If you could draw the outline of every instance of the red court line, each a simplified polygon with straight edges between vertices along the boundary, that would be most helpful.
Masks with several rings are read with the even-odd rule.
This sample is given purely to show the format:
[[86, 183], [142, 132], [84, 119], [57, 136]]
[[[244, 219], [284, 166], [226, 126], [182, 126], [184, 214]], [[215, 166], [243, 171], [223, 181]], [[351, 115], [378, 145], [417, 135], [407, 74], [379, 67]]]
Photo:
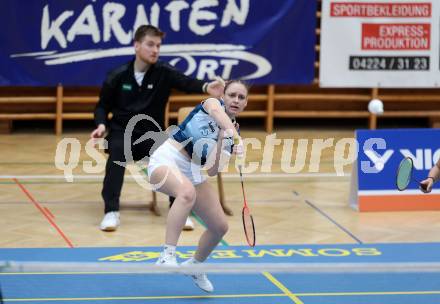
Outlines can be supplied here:
[[59, 234], [66, 242], [67, 244], [70, 248], [74, 248], [74, 245], [61, 229], [45, 211], [41, 204], [37, 202], [26, 188], [15, 178], [13, 178], [13, 181], [20, 187], [23, 192], [30, 200], [34, 205], [46, 218]]
[[45, 212], [53, 219], [55, 218], [55, 217], [50, 210], [51, 209], [49, 209], [46, 207], [44, 207]]

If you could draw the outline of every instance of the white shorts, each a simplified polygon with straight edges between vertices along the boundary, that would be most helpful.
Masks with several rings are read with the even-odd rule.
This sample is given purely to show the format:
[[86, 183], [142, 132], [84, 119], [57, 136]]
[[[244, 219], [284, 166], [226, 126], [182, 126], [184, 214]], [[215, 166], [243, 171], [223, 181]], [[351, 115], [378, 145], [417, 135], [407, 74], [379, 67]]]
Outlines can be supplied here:
[[[201, 170], [201, 166], [194, 163], [186, 157], [172, 144], [170, 140], [166, 140], [151, 156], [148, 165], [148, 173], [149, 179], [156, 168], [163, 166], [166, 166], [171, 169], [171, 171], [177, 170], [183, 175], [189, 179], [193, 185], [197, 185], [202, 183], [206, 180], [206, 176], [202, 174]], [[152, 185], [155, 190], [162, 185], [160, 184], [158, 185]]]

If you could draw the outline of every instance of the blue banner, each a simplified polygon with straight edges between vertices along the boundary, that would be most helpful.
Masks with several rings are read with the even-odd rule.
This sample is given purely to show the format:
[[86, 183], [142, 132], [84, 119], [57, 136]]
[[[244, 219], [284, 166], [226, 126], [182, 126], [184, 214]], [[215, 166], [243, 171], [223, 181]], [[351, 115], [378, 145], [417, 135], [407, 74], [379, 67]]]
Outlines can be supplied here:
[[108, 71], [120, 64], [132, 60], [134, 53], [132, 39], [135, 29], [141, 24], [150, 24], [160, 27], [166, 34], [161, 50], [161, 59], [169, 62], [187, 74], [200, 79], [213, 79], [216, 74], [226, 79], [237, 78], [245, 79], [254, 84], [311, 84], [314, 76], [316, 9], [316, 1], [302, 0], [253, 1], [249, 0], [209, 0], [119, 1], [85, 0], [69, 1], [31, 0], [25, 1], [3, 0], [0, 15], [3, 30], [0, 34], [0, 85], [55, 85], [59, 83], [66, 85], [100, 85]]
[[426, 178], [430, 170], [440, 157], [440, 132], [435, 129], [389, 129], [387, 130], [356, 130], [356, 136], [359, 146], [358, 169], [359, 190], [397, 190], [396, 183], [396, 178], [397, 170], [401, 161], [406, 157], [410, 157], [414, 160], [413, 180], [409, 185], [408, 190], [418, 190], [419, 186], [417, 182]]

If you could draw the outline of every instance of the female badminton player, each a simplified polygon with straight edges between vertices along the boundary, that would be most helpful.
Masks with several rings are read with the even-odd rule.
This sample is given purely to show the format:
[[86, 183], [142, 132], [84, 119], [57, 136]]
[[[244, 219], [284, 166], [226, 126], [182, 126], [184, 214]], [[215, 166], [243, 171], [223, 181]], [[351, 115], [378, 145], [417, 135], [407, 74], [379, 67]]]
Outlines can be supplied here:
[[[181, 267], [204, 262], [228, 230], [227, 220], [221, 207], [217, 193], [206, 180], [201, 168], [207, 169], [208, 175], [213, 176], [217, 174], [229, 160], [231, 153], [242, 157], [243, 145], [235, 125], [235, 118], [247, 106], [248, 88], [242, 81], [234, 80], [225, 84], [223, 99], [208, 98], [195, 107], [173, 134], [151, 155], [148, 167], [148, 171], [150, 182], [156, 190], [176, 198], [168, 214], [164, 249], [156, 264], [170, 266], [178, 266], [176, 259], [176, 246], [186, 219], [192, 210], [203, 220], [207, 227], [201, 236], [194, 257], [182, 263]], [[196, 273], [191, 276], [198, 287], [207, 292], [211, 292], [215, 289], [204, 273]]]

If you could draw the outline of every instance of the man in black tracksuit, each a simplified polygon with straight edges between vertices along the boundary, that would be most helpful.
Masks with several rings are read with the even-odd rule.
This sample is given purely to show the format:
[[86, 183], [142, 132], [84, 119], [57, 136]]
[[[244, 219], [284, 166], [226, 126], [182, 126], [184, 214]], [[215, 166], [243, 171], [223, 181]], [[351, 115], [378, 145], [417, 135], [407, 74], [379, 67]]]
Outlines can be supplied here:
[[[173, 88], [186, 92], [201, 93], [206, 92], [218, 98], [223, 92], [223, 84], [218, 81], [208, 83], [188, 77], [165, 62], [158, 61], [160, 47], [164, 33], [154, 26], [144, 25], [138, 28], [134, 36], [135, 59], [115, 69], [109, 73], [101, 89], [100, 98], [95, 110], [95, 122], [97, 127], [91, 134], [91, 138], [101, 138], [107, 131], [108, 151], [109, 155], [106, 165], [106, 170], [102, 192], [105, 205], [105, 215], [100, 226], [101, 230], [108, 231], [115, 231], [119, 225], [119, 200], [124, 177], [125, 167], [117, 163], [141, 159], [152, 154], [151, 147], [155, 144], [153, 140], [146, 140], [134, 145], [132, 144], [148, 131], [158, 132], [164, 130], [164, 117], [166, 104]], [[135, 125], [131, 137], [131, 143], [132, 159], [126, 159], [124, 152], [124, 133], [128, 123], [137, 114], [147, 114], [160, 126], [161, 130], [152, 122], [146, 119], [139, 120]], [[108, 120], [108, 113], [112, 113], [112, 118]]]

